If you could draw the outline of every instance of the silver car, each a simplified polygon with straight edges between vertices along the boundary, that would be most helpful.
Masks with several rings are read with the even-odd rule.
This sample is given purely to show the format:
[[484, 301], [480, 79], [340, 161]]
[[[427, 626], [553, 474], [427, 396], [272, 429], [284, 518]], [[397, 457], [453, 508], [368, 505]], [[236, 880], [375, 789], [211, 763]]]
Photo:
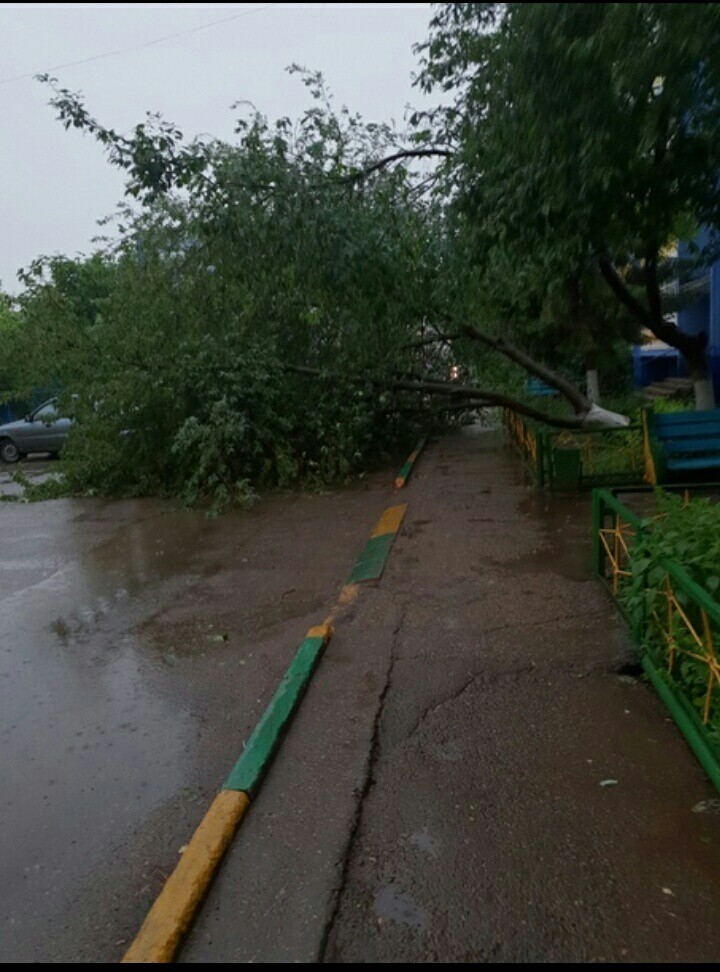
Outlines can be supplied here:
[[56, 406], [56, 398], [45, 402], [21, 420], [0, 425], [0, 459], [7, 463], [15, 463], [28, 453], [45, 453], [58, 454], [64, 445], [68, 433], [73, 423], [71, 419], [59, 416]]

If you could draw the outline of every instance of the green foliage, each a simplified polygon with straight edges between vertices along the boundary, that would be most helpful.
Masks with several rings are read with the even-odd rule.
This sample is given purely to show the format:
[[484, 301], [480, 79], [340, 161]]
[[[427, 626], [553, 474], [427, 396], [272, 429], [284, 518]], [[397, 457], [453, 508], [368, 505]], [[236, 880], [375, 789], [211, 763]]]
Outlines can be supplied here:
[[709, 498], [695, 498], [687, 502], [682, 496], [657, 489], [656, 494], [657, 519], [634, 539], [632, 551], [633, 584], [639, 590], [644, 586], [652, 571], [653, 583], [659, 576], [659, 564], [664, 559], [673, 560], [682, 566], [692, 580], [714, 596], [720, 592], [720, 506]]
[[[456, 146], [456, 157], [447, 167], [458, 215], [482, 268], [484, 285], [505, 319], [542, 321], [548, 309], [553, 324], [564, 304], [573, 323], [588, 334], [599, 351], [604, 352], [620, 337], [631, 337], [639, 325], [662, 324], [656, 268], [662, 247], [692, 226], [720, 229], [720, 140], [716, 137], [720, 126], [720, 8], [717, 4], [569, 3], [452, 4], [437, 4], [429, 41], [420, 48], [425, 64], [419, 80], [424, 91], [442, 90], [450, 103], [422, 120], [435, 141]], [[602, 260], [628, 270], [641, 261], [640, 281], [648, 294], [620, 281], [631, 300], [613, 311], [596, 284]], [[714, 257], [712, 244], [704, 255], [706, 262]]]
[[[526, 352], [580, 382], [586, 368], [600, 368], [602, 385], [616, 395], [626, 392], [627, 346], [648, 314], [660, 316], [661, 249], [674, 235], [695, 226], [720, 226], [720, 61], [720, 8], [714, 4], [437, 4], [423, 59], [420, 87], [443, 92], [445, 107], [416, 116], [410, 134], [370, 123], [333, 103], [319, 75], [294, 69], [308, 89], [311, 106], [299, 119], [270, 122], [258, 113], [239, 112], [234, 142], [185, 138], [176, 126], [153, 114], [124, 135], [94, 119], [80, 98], [46, 77], [60, 122], [94, 138], [125, 176], [129, 203], [119, 208], [102, 248], [86, 260], [38, 260], [27, 272], [15, 347], [15, 386], [63, 388], [61, 407], [78, 418], [62, 463], [67, 490], [118, 494], [171, 493], [218, 508], [251, 498], [262, 489], [347, 479], [415, 433], [413, 422], [427, 422], [458, 399], [432, 400], [426, 391], [393, 391], [395, 379], [458, 376], [485, 389], [521, 395], [527, 374], [461, 328], [467, 324], [513, 341]], [[609, 260], [629, 298], [622, 304], [607, 286]], [[406, 162], [408, 142], [424, 155], [422, 166]], [[432, 150], [441, 151], [442, 164], [423, 169]]]
[[[656, 494], [657, 517], [634, 537], [631, 544], [630, 575], [621, 588], [621, 600], [638, 630], [645, 631], [644, 647], [664, 659], [667, 646], [660, 632], [660, 622], [666, 623], [667, 611], [666, 585], [668, 574], [665, 565], [669, 560], [681, 566], [692, 580], [720, 603], [720, 507], [710, 499], [700, 497], [687, 502], [680, 496], [659, 490]], [[707, 689], [708, 667], [686, 652], [697, 654], [698, 647], [687, 627], [676, 614], [672, 630], [675, 643], [681, 648], [673, 672], [673, 678], [700, 712], [704, 707]], [[673, 589], [680, 605], [702, 638], [703, 626], [698, 604], [688, 592], [675, 582]], [[716, 691], [711, 709], [711, 726], [713, 734], [720, 744], [720, 694]]]
[[7, 400], [14, 389], [15, 380], [14, 373], [14, 350], [16, 338], [20, 323], [10, 298], [0, 291], [0, 337], [4, 351], [2, 361], [0, 365], [0, 402]]
[[[398, 350], [423, 330], [439, 266], [441, 220], [434, 204], [417, 198], [414, 178], [403, 170], [381, 173], [366, 185], [352, 177], [364, 160], [392, 146], [395, 135], [388, 127], [367, 125], [345, 110], [335, 112], [318, 76], [303, 75], [315, 103], [296, 124], [285, 118], [274, 124], [257, 114], [237, 122], [238, 144], [194, 143], [179, 149], [179, 133], [149, 139], [146, 130], [129, 142], [99, 127], [69, 95], [58, 95], [65, 110], [110, 149], [111, 160], [128, 171], [128, 189], [144, 205], [117, 211], [112, 242], [88, 260], [39, 259], [26, 274], [22, 302], [25, 373], [33, 382], [62, 387], [61, 408], [78, 419], [63, 456], [64, 483], [70, 492], [127, 495], [167, 492], [220, 509], [234, 502], [251, 500], [257, 490], [345, 480], [415, 435], [413, 415], [424, 408], [417, 396], [382, 391], [402, 363], [409, 371], [420, 358]], [[299, 375], [296, 366], [318, 368], [320, 378]], [[405, 406], [412, 414], [400, 422], [397, 410]], [[178, 152], [184, 161], [178, 175]]]
[[589, 247], [608, 247], [616, 254], [643, 254], [648, 239], [663, 244], [690, 218], [693, 225], [720, 225], [720, 191], [716, 177], [720, 155], [716, 134], [720, 117], [720, 69], [716, 56], [720, 34], [720, 12], [715, 4], [513, 3], [509, 4], [438, 4], [430, 41], [424, 47], [423, 87], [431, 90], [438, 85], [455, 96], [452, 108], [440, 116], [446, 133], [459, 147], [458, 178], [465, 206], [481, 216], [484, 228], [531, 253], [533, 243], [540, 245], [542, 262], [551, 271], [585, 262]]

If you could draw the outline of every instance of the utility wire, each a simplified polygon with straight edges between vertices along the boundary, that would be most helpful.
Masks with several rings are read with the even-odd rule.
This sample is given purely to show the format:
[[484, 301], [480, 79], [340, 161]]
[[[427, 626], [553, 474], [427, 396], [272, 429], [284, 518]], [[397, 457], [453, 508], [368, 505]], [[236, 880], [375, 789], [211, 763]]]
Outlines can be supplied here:
[[[269, 3], [255, 8], [239, 12], [234, 15], [200, 25], [196, 27], [162, 36], [138, 45], [106, 52], [86, 58], [53, 66], [47, 69], [45, 73], [56, 71], [131, 52], [139, 51], [164, 42], [180, 38], [252, 15], [257, 14], [278, 6], [278, 3]], [[0, 79], [0, 84], [5, 84], [33, 78], [40, 72], [36, 72]]]

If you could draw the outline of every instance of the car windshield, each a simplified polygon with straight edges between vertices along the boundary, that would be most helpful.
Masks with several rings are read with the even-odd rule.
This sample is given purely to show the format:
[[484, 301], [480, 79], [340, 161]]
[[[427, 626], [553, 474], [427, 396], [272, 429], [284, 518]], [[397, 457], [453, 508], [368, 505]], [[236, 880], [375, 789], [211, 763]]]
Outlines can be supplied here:
[[48, 402], [41, 406], [37, 411], [33, 413], [33, 421], [52, 421], [58, 416], [54, 402]]

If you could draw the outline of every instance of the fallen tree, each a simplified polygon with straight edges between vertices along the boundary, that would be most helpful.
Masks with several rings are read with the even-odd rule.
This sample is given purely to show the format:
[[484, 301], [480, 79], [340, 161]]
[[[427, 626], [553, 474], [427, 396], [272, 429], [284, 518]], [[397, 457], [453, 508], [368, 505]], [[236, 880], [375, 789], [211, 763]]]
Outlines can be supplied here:
[[[79, 96], [57, 86], [55, 80], [43, 75], [40, 80], [54, 88], [51, 102], [66, 128], [74, 127], [93, 135], [104, 147], [111, 163], [128, 172], [127, 193], [150, 204], [180, 189], [203, 199], [205, 204], [230, 206], [238, 204], [232, 193], [249, 196], [250, 204], [268, 205], [278, 201], [285, 188], [277, 172], [259, 171], [241, 163], [228, 179], [234, 163], [247, 162], [250, 148], [268, 153], [270, 130], [265, 119], [257, 113], [250, 121], [237, 124], [244, 138], [238, 147], [195, 141], [185, 145], [181, 131], [155, 116], [135, 128], [132, 137], [119, 135], [90, 116]], [[447, 234], [448, 228], [433, 206], [425, 208], [410, 196], [426, 187], [427, 179], [400, 165], [421, 159], [441, 159], [452, 165], [458, 157], [455, 149], [435, 146], [403, 147], [384, 153], [380, 149], [397, 144], [398, 135], [390, 126], [364, 125], [357, 116], [351, 117], [345, 108], [336, 114], [319, 75], [297, 70], [321, 107], [310, 110], [301, 122], [307, 133], [291, 146], [289, 119], [280, 120], [275, 129], [275, 142], [282, 141], [280, 155], [284, 164], [289, 150], [296, 161], [294, 174], [301, 177], [292, 190], [301, 191], [321, 207], [334, 189], [344, 186], [349, 193], [382, 197], [389, 185], [427, 222], [434, 218], [437, 234]], [[425, 343], [463, 339], [478, 342], [506, 357], [526, 372], [556, 389], [574, 409], [570, 424], [624, 425], [627, 419], [599, 408], [573, 383], [505, 339], [486, 332], [473, 325], [463, 324], [454, 338], [434, 337]], [[539, 420], [554, 424], [561, 420], [512, 397], [494, 392], [510, 408], [534, 411]], [[435, 311], [429, 299], [422, 320]], [[414, 345], [402, 344], [391, 353], [398, 354]]]
[[[19, 302], [23, 324], [16, 354], [25, 384], [65, 388], [63, 406], [78, 418], [63, 458], [64, 489], [118, 495], [169, 492], [192, 502], [210, 500], [216, 508], [252, 497], [257, 489], [323, 483], [353, 475], [396, 449], [428, 422], [451, 421], [479, 408], [508, 408], [559, 428], [627, 425], [626, 418], [599, 409], [574, 383], [497, 329], [464, 322], [483, 318], [488, 304], [473, 296], [459, 270], [467, 264], [464, 243], [449, 224], [445, 198], [425, 192], [428, 176], [407, 166], [399, 135], [389, 126], [367, 125], [344, 109], [336, 112], [318, 76], [302, 75], [313, 93], [313, 105], [297, 123], [284, 118], [273, 125], [257, 113], [237, 120], [238, 142], [186, 141], [178, 129], [153, 116], [123, 136], [92, 118], [77, 95], [55, 87], [52, 101], [63, 123], [97, 138], [112, 163], [126, 172], [128, 199], [112, 219], [105, 244], [90, 260], [42, 259], [29, 268]], [[534, 376], [557, 390], [568, 404], [567, 414], [552, 414], [523, 396], [525, 377]], [[369, 171], [377, 160], [394, 159]]]
[[[572, 402], [578, 410], [573, 416], [551, 415], [524, 401], [502, 393], [487, 390], [455, 381], [445, 381], [437, 379], [416, 379], [398, 378], [387, 380], [369, 379], [372, 385], [393, 392], [410, 392], [431, 398], [438, 397], [449, 400], [451, 404], [443, 407], [449, 410], [465, 411], [486, 408], [496, 408], [507, 409], [555, 428], [579, 430], [586, 428], [621, 428], [630, 425], [628, 417], [598, 407], [558, 376], [558, 383], [571, 389]], [[341, 376], [310, 367], [297, 365], [291, 368], [295, 373], [320, 380], [338, 380]], [[420, 407], [413, 410], [413, 414], [420, 416], [426, 411], [437, 412], [437, 408], [425, 409]], [[557, 388], [550, 370], [538, 365], [546, 374], [553, 387]]]

